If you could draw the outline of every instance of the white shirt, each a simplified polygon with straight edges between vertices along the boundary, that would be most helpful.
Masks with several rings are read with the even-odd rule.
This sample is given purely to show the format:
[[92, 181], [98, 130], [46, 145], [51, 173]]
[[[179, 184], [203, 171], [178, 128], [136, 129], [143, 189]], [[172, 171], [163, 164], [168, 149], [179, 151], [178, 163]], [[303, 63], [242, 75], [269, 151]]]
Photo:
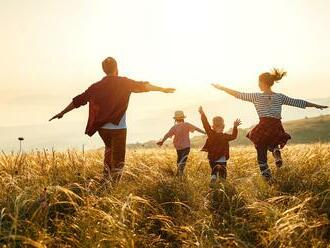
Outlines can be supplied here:
[[223, 156], [221, 157], [216, 161], [214, 162], [223, 163], [227, 162], [227, 161], [225, 156]]
[[127, 129], [126, 120], [126, 112], [121, 119], [118, 125], [116, 125], [114, 124], [109, 122], [102, 126], [103, 129]]

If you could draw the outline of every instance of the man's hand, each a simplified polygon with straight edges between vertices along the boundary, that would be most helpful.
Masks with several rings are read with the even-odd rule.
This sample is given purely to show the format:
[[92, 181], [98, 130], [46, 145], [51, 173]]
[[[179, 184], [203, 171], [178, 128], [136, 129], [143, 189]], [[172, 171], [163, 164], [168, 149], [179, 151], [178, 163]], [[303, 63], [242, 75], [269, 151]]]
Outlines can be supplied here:
[[164, 142], [162, 141], [160, 141], [156, 143], [160, 148], [162, 146]]
[[60, 119], [65, 115], [62, 113], [63, 112], [59, 113], [52, 117], [49, 121], [52, 121], [54, 119]]
[[223, 90], [224, 87], [222, 85], [218, 84], [210, 84], [217, 89], [222, 90]]
[[204, 112], [202, 106], [200, 106], [198, 110], [198, 111], [201, 115], [205, 113]]
[[164, 88], [163, 87], [162, 92], [167, 93], [173, 93], [177, 90], [174, 88]]
[[234, 122], [234, 127], [237, 127], [241, 125], [242, 123], [240, 119], [236, 119]]

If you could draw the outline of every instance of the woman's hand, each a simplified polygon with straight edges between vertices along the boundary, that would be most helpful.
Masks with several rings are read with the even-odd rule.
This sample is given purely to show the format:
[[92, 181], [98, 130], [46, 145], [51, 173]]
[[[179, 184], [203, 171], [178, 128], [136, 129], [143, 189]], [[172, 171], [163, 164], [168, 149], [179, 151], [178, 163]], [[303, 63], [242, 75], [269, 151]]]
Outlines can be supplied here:
[[237, 127], [241, 125], [242, 123], [240, 119], [236, 119], [234, 122], [234, 127]]
[[218, 84], [211, 84], [212, 86], [219, 90], [223, 90], [224, 88], [222, 85]]
[[329, 106], [314, 104], [316, 103], [307, 102], [307, 105], [305, 106], [310, 107], [314, 107], [321, 110], [329, 108], [327, 107]]
[[162, 146], [164, 142], [162, 141], [160, 141], [156, 143], [160, 148]]
[[317, 105], [316, 103], [315, 108], [322, 110], [325, 109], [329, 108], [327, 107], [329, 106], [321, 105]]

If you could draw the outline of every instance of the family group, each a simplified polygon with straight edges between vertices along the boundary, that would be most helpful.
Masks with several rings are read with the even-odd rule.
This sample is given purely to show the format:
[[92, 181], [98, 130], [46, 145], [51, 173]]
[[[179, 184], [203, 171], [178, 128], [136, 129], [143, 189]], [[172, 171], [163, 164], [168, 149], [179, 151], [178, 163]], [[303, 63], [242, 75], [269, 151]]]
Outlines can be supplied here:
[[[125, 77], [119, 76], [117, 63], [114, 58], [108, 57], [102, 63], [103, 72], [107, 75], [99, 81], [93, 84], [84, 92], [74, 97], [70, 104], [59, 113], [54, 116], [49, 120], [62, 118], [67, 113], [74, 109], [89, 103], [89, 115], [86, 130], [86, 134], [90, 136], [98, 132], [105, 144], [104, 165], [104, 177], [114, 182], [118, 182], [121, 177], [125, 162], [127, 125], [126, 126], [126, 113], [131, 93], [137, 93], [155, 91], [170, 93], [176, 92], [174, 88], [163, 88], [144, 81], [136, 81]], [[320, 109], [329, 107], [320, 105], [303, 100], [291, 98], [283, 94], [274, 92], [272, 86], [286, 76], [286, 72], [274, 68], [271, 72], [266, 72], [259, 75], [259, 84], [260, 92], [254, 93], [245, 93], [231, 89], [218, 84], [212, 84], [215, 88], [241, 100], [253, 103], [259, 117], [259, 122], [246, 136], [252, 141], [256, 149], [257, 159], [262, 176], [268, 181], [272, 181], [272, 174], [267, 161], [267, 152], [271, 152], [275, 159], [276, 166], [281, 168], [282, 164], [281, 150], [291, 138], [289, 134], [285, 132], [281, 120], [282, 104], [300, 108], [314, 107]], [[231, 134], [224, 133], [224, 119], [220, 116], [215, 116], [210, 124], [201, 106], [199, 111], [204, 130], [197, 127], [185, 121], [184, 111], [176, 111], [174, 116], [175, 124], [158, 144], [160, 146], [169, 138], [175, 136], [173, 141], [178, 157], [177, 161], [178, 175], [183, 176], [186, 163], [190, 150], [190, 144], [189, 133], [196, 131], [207, 135], [207, 140], [202, 150], [208, 152], [208, 158], [211, 169], [211, 182], [215, 182], [218, 178], [226, 180], [227, 172], [227, 162], [229, 158], [229, 142], [236, 139], [238, 134], [238, 127], [242, 122], [238, 119], [234, 122]]]

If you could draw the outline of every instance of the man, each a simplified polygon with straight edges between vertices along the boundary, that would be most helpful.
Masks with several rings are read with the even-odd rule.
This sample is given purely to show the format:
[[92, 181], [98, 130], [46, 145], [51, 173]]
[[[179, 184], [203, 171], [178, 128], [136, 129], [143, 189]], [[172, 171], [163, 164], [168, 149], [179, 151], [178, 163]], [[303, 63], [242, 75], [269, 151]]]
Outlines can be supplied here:
[[72, 101], [64, 110], [52, 117], [49, 121], [62, 118], [67, 113], [74, 109], [89, 103], [89, 117], [85, 133], [90, 136], [98, 132], [105, 144], [104, 167], [104, 175], [106, 179], [111, 179], [115, 182], [118, 182], [121, 176], [125, 160], [127, 127], [126, 124], [126, 112], [131, 92], [136, 93], [154, 91], [158, 91], [166, 93], [172, 93], [176, 90], [172, 88], [164, 88], [152, 85], [148, 82], [138, 82], [118, 75], [117, 61], [113, 58], [108, 56], [102, 63], [102, 68], [106, 75], [101, 81], [93, 84], [83, 93], [75, 97]]

